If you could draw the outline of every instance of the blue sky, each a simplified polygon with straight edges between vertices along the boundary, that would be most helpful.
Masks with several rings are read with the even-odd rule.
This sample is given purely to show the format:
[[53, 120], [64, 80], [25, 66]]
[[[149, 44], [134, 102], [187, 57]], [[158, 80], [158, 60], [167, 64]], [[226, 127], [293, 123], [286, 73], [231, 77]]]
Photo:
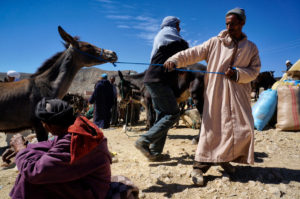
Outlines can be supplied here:
[[[9, 70], [15, 70], [21, 72], [34, 73], [39, 66], [47, 59], [56, 53], [64, 49], [57, 28], [60, 24], [69, 34], [80, 36], [81, 40], [89, 42], [99, 47], [116, 51], [121, 62], [149, 62], [153, 38], [158, 31], [162, 19], [166, 16], [176, 16], [181, 19], [182, 37], [189, 42], [190, 46], [198, 45], [216, 35], [225, 28], [225, 13], [235, 7], [245, 8], [247, 20], [243, 30], [247, 35], [249, 40], [253, 41], [259, 49], [262, 65], [261, 71], [275, 71], [275, 76], [281, 76], [285, 68], [285, 62], [288, 58], [294, 64], [300, 57], [300, 0], [208, 0], [187, 0], [183, 1], [177, 0], [138, 0], [134, 1], [126, 0], [44, 0], [40, 1], [34, 0], [0, 0], [0, 42], [0, 71], [5, 72]], [[110, 64], [95, 66], [105, 70], [135, 70], [142, 73], [148, 66], [118, 64], [115, 68]]]

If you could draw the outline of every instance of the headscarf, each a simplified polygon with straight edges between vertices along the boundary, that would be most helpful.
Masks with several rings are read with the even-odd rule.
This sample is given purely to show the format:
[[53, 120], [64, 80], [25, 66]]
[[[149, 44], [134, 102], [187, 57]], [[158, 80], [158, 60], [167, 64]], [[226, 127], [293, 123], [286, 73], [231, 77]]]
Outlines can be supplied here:
[[235, 8], [231, 10], [230, 10], [226, 13], [226, 17], [227, 16], [231, 14], [235, 14], [238, 15], [238, 16], [241, 20], [246, 21], [246, 19], [245, 10], [241, 8]]
[[42, 121], [49, 124], [60, 125], [58, 126], [68, 127], [69, 125], [73, 124], [76, 118], [76, 117], [73, 113], [73, 108], [66, 102], [62, 100], [58, 99], [50, 99], [44, 98], [40, 101], [39, 101], [36, 107], [35, 112], [36, 117], [40, 119]]
[[182, 38], [176, 28], [176, 24], [180, 22], [180, 20], [176, 17], [172, 16], [168, 16], [164, 18], [161, 25], [161, 29], [155, 37], [151, 54], [151, 60], [154, 55], [161, 46], [167, 45], [172, 42], [182, 40]]
[[73, 163], [87, 154], [93, 150], [96, 146], [100, 144], [100, 143], [104, 137], [103, 134], [96, 125], [91, 122], [86, 118], [81, 116], [76, 118], [73, 112], [73, 108], [66, 102], [62, 100], [58, 99], [50, 99], [44, 98], [36, 105], [36, 116], [44, 122], [49, 124], [60, 125], [64, 127], [68, 127], [67, 133], [72, 133], [71, 139], [71, 143], [70, 148], [71, 159], [70, 163]]
[[179, 23], [180, 23], [180, 22], [179, 18], [172, 16], [168, 16], [164, 18], [160, 27], [161, 27], [162, 30], [165, 26], [168, 26], [176, 28], [176, 24]]
[[7, 72], [7, 76], [12, 77], [16, 78], [15, 79], [15, 81], [18, 81], [21, 75], [20, 74], [20, 73], [13, 70], [11, 70]]

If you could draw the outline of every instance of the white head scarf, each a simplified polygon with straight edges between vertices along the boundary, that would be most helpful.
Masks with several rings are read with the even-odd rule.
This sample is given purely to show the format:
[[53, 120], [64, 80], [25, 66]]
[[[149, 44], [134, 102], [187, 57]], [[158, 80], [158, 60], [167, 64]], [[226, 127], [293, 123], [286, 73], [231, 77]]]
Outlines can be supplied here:
[[20, 73], [17, 72], [13, 70], [11, 70], [7, 72], [7, 76], [12, 77], [16, 78], [15, 79], [16, 82], [20, 77], [21, 76]]
[[150, 61], [160, 47], [168, 44], [174, 41], [182, 40], [182, 38], [176, 28], [176, 24], [180, 22], [180, 20], [176, 17], [172, 16], [168, 16], [164, 18], [161, 25], [161, 29], [155, 37], [151, 54], [151, 56]]

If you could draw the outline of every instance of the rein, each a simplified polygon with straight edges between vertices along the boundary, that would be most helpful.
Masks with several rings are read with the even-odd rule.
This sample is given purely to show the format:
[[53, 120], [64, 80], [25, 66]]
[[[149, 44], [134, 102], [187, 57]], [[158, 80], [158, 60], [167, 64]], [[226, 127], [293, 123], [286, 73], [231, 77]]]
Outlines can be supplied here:
[[[103, 53], [104, 51], [101, 47], [100, 57], [95, 56], [80, 50], [76, 48], [72, 47], [74, 50], [82, 54], [99, 60], [108, 63], [108, 61], [103, 58]], [[225, 75], [225, 73], [223, 72], [213, 72], [201, 70], [193, 70], [177, 68], [175, 68], [173, 69], [178, 71], [185, 72], [192, 72], [197, 73], [195, 72], [211, 74], [216, 74]], [[162, 68], [163, 64], [154, 64], [148, 63], [130, 62], [111, 62], [111, 64], [115, 67], [117, 66], [116, 63], [123, 64], [140, 65], [146, 65], [161, 66]]]

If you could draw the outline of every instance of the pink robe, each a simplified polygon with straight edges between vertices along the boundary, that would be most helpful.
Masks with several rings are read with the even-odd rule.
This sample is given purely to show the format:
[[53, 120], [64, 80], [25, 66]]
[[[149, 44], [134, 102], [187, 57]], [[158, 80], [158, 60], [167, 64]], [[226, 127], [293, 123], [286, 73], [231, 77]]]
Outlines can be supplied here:
[[[204, 106], [201, 131], [199, 142], [194, 160], [201, 162], [233, 162], [254, 164], [254, 123], [251, 110], [250, 97], [251, 87], [250, 82], [256, 78], [259, 73], [261, 65], [257, 47], [256, 45], [247, 39], [246, 34], [238, 44], [238, 48], [233, 65], [238, 70], [239, 78], [238, 82], [233, 81], [220, 74], [205, 74], [205, 81]], [[177, 53], [167, 60], [175, 62], [178, 68], [193, 64], [203, 60], [207, 61], [207, 71], [216, 72], [224, 72], [228, 69], [234, 49], [234, 45], [226, 30], [221, 32], [218, 36], [210, 39], [202, 44]]]

